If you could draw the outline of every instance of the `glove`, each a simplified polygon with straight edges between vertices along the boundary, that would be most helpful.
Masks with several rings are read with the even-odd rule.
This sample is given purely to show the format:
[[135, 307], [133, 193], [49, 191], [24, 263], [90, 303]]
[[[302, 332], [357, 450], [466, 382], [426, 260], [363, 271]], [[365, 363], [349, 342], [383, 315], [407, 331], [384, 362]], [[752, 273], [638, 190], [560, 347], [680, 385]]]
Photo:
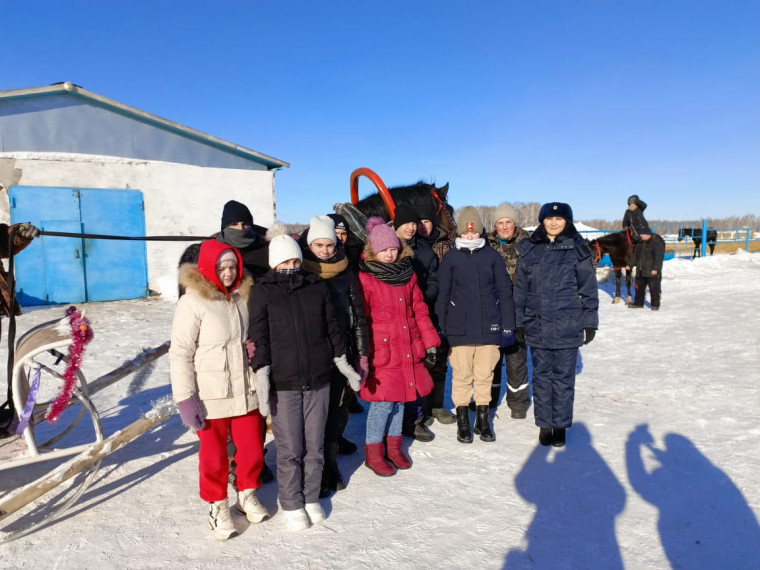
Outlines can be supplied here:
[[521, 344], [525, 344], [526, 340], [525, 333], [525, 329], [521, 327], [519, 327], [515, 329], [514, 334], [515, 341]]
[[585, 327], [587, 328], [584, 328], [585, 335], [585, 339], [583, 343], [585, 345], [589, 344], [594, 338], [595, 336], [595, 329], [594, 329], [590, 327]]
[[177, 405], [180, 417], [184, 425], [196, 431], [202, 430], [205, 426], [205, 422], [206, 412], [204, 407], [197, 394], [193, 394], [191, 397], [178, 403]]
[[516, 336], [514, 331], [510, 330], [502, 330], [500, 334], [500, 347], [507, 347], [511, 346], [515, 344]]
[[432, 368], [436, 364], [437, 358], [437, 352], [435, 347], [431, 347], [426, 350], [426, 355], [423, 361], [424, 365], [428, 368]]
[[270, 366], [267, 365], [260, 368], [255, 372], [255, 384], [259, 405], [259, 412], [263, 418], [270, 415], [269, 398], [270, 384], [269, 380], [270, 372]]
[[360, 383], [364, 382], [368, 376], [369, 372], [369, 361], [368, 356], [360, 356], [358, 360], [358, 371], [360, 375]]
[[338, 369], [347, 379], [352, 390], [356, 391], [360, 390], [361, 384], [361, 376], [349, 365], [345, 354], [335, 358], [332, 360]]
[[31, 239], [39, 235], [39, 229], [30, 223], [26, 222], [24, 223], [20, 223], [16, 225], [16, 232], [20, 237]]
[[255, 353], [255, 343], [247, 337], [244, 342], [244, 344], [247, 356], [249, 362], [254, 357]]

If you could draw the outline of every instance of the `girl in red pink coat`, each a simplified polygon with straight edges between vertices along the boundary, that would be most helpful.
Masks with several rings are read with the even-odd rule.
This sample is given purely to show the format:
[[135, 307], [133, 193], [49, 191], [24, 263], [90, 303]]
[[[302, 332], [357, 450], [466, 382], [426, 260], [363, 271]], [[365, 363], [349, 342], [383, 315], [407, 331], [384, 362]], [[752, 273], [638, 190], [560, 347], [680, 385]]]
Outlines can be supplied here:
[[432, 323], [411, 263], [414, 254], [409, 246], [401, 244], [393, 229], [378, 217], [371, 217], [366, 224], [368, 239], [359, 266], [370, 340], [370, 361], [369, 374], [360, 391], [360, 397], [370, 403], [367, 421], [365, 453], [367, 466], [380, 476], [395, 475], [395, 468], [404, 469], [411, 467], [411, 462], [402, 449], [402, 428], [404, 403], [429, 394], [433, 387], [433, 382], [423, 362], [426, 357], [433, 358], [440, 339]]

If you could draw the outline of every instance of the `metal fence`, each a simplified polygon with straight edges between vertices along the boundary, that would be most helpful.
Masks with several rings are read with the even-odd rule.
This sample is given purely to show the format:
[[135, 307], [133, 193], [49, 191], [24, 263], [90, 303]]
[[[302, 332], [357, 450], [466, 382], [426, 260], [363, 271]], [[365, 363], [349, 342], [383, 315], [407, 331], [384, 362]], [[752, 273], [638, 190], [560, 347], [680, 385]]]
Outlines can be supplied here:
[[[697, 236], [701, 240], [700, 249], [701, 256], [705, 256], [709, 245], [733, 243], [746, 251], [750, 251], [750, 243], [755, 242], [760, 242], [760, 227], [709, 227], [706, 220], [702, 220], [701, 227], [696, 227], [679, 223], [656, 224], [652, 224], [652, 231], [659, 234], [674, 251], [666, 255], [666, 259], [681, 256], [691, 256], [694, 249], [691, 236], [684, 234], [684, 230], [692, 229], [701, 230], [701, 235]], [[620, 230], [584, 230], [579, 232], [587, 239], [591, 240]], [[716, 231], [717, 238], [713, 240], [701, 239], [708, 235], [708, 231]], [[607, 260], [603, 259], [599, 265], [604, 265]]]

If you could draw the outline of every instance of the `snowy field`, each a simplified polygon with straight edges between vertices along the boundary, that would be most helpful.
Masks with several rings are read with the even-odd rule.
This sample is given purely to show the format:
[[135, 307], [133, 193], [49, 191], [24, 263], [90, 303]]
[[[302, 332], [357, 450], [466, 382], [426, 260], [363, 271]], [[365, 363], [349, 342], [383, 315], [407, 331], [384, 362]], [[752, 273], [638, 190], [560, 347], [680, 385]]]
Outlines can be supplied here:
[[[760, 254], [738, 254], [665, 262], [661, 311], [633, 310], [611, 303], [612, 279], [600, 281], [600, 329], [594, 341], [582, 349], [577, 382], [574, 425], [568, 432], [568, 446], [559, 450], [539, 446], [533, 419], [513, 421], [503, 405], [494, 420], [496, 443], [458, 444], [454, 425], [432, 425], [437, 438], [430, 443], [407, 442], [414, 466], [392, 478], [380, 478], [364, 466], [362, 453], [340, 458], [342, 472], [350, 481], [347, 489], [322, 502], [329, 517], [325, 523], [298, 534], [288, 533], [276, 502], [276, 483], [265, 484], [259, 495], [274, 517], [254, 527], [235, 515], [240, 535], [226, 542], [215, 541], [206, 527], [206, 507], [197, 496], [197, 439], [174, 417], [104, 460], [93, 484], [68, 512], [48, 526], [0, 547], [0, 568], [68, 569], [145, 568], [219, 569], [254, 568], [632, 568], [760, 568], [760, 350]], [[151, 299], [86, 305], [96, 335], [85, 357], [84, 372], [90, 382], [169, 338], [174, 302]], [[107, 436], [134, 421], [159, 397], [169, 393], [166, 356], [99, 393], [94, 397]], [[42, 322], [63, 316], [63, 308], [30, 308], [18, 320], [19, 334]], [[0, 495], [26, 482], [40, 465], [0, 471]], [[352, 415], [346, 435], [355, 442], [362, 442], [365, 416]], [[275, 449], [272, 445], [266, 461], [274, 467]], [[3, 320], [3, 346], [8, 326]]]

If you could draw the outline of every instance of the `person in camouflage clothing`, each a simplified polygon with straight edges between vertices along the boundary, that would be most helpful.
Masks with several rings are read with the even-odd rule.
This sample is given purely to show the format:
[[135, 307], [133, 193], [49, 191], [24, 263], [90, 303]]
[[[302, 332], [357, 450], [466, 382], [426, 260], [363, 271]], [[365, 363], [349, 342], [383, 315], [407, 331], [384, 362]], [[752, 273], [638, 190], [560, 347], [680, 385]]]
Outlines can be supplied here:
[[[444, 405], [445, 382], [447, 373], [447, 357], [449, 349], [448, 344], [442, 336], [441, 346], [437, 347], [435, 363], [428, 368], [434, 384], [433, 390], [427, 399], [430, 410], [426, 413], [445, 425], [457, 422], [455, 417]], [[453, 244], [449, 237], [435, 225], [436, 216], [435, 207], [431, 204], [421, 207], [418, 212], [420, 217], [417, 230], [418, 239], [425, 241], [433, 250], [439, 262], [448, 251], [452, 249]], [[432, 305], [430, 309], [430, 316], [436, 329], [438, 329], [438, 321]]]
[[[500, 349], [501, 356], [494, 370], [491, 401], [489, 405], [493, 410], [497, 407], [501, 390], [502, 367], [503, 359], [506, 358], [507, 376], [507, 389], [506, 398], [507, 404], [511, 411], [511, 417], [515, 419], [524, 419], [530, 403], [529, 386], [527, 363], [527, 349], [524, 339], [516, 340], [512, 346], [504, 347]], [[530, 233], [517, 225], [515, 212], [511, 206], [506, 202], [499, 205], [494, 212], [495, 228], [488, 236], [489, 245], [502, 255], [505, 262], [510, 279], [514, 282], [518, 254], [515, 245], [523, 239], [530, 237]]]

